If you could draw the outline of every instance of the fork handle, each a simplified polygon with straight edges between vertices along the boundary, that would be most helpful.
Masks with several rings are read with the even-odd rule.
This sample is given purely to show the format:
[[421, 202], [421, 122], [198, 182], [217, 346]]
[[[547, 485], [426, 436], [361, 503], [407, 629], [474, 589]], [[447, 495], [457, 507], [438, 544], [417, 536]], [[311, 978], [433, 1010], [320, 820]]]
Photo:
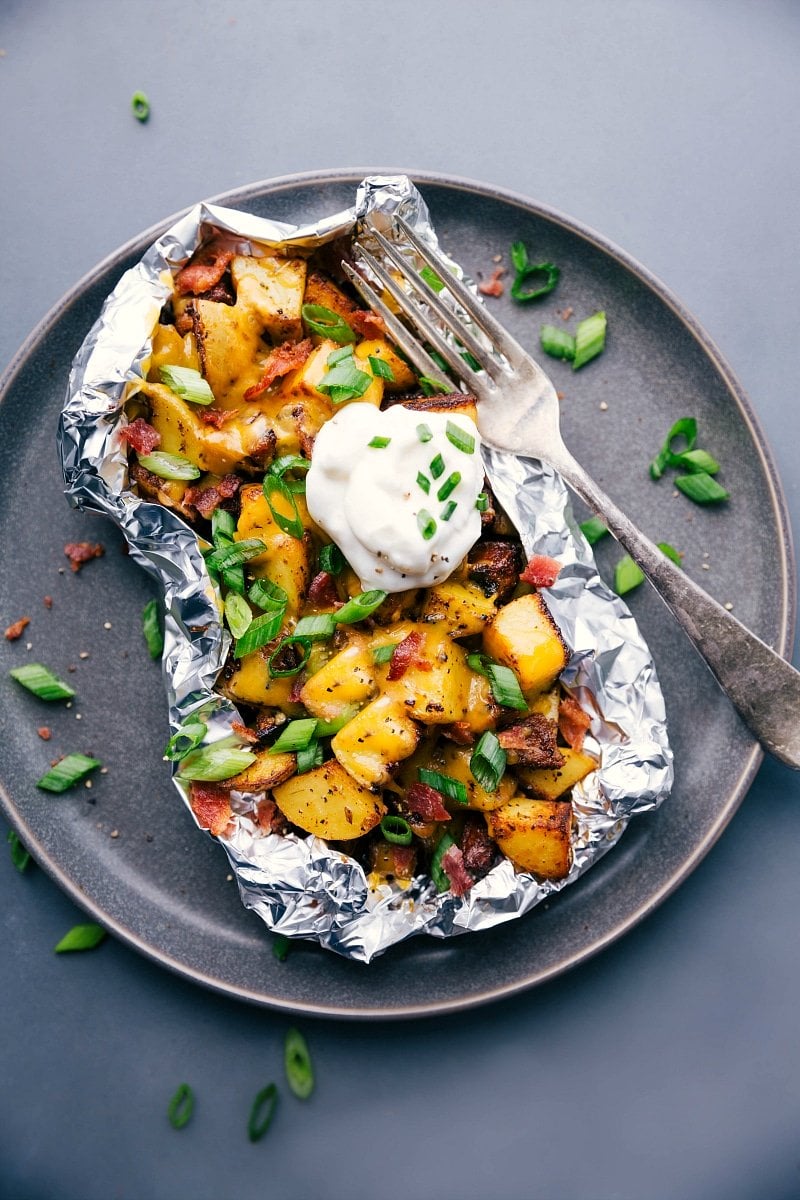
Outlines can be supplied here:
[[602, 516], [614, 536], [637, 563], [676, 618], [746, 723], [767, 751], [792, 768], [800, 769], [800, 673], [694, 582], [650, 541], [611, 500], [566, 450], [563, 455], [549, 457], [552, 464], [581, 499]]

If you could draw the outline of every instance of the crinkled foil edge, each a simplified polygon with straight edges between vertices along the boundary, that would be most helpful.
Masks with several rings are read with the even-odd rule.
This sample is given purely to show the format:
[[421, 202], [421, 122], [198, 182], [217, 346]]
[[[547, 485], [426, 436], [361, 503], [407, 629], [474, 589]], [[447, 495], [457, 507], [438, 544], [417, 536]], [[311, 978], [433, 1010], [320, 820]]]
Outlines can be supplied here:
[[[234, 815], [229, 834], [218, 839], [225, 849], [245, 906], [255, 911], [273, 932], [309, 939], [352, 960], [367, 962], [409, 936], [425, 933], [442, 938], [515, 919], [578, 878], [618, 841], [632, 815], [654, 808], [670, 793], [672, 770], [663, 699], [652, 657], [627, 607], [599, 578], [590, 549], [576, 526], [562, 480], [538, 462], [484, 449], [485, 465], [494, 491], [519, 531], [526, 551], [556, 557], [565, 565], [545, 598], [573, 653], [562, 680], [593, 719], [585, 748], [598, 757], [598, 769], [574, 789], [573, 863], [566, 879], [541, 882], [502, 861], [463, 898], [437, 894], [429, 879], [421, 876], [404, 889], [395, 884], [370, 889], [362, 866], [317, 838], [264, 834], [252, 818], [253, 797], [232, 793]], [[156, 240], [137, 265], [123, 275], [75, 358], [57, 434], [67, 497], [72, 506], [105, 513], [122, 529], [134, 560], [156, 578], [164, 594], [165, 642], [162, 666], [173, 733], [196, 712], [209, 724], [208, 742], [228, 736], [240, 713], [213, 689], [230, 643], [222, 624], [220, 599], [207, 574], [196, 534], [175, 512], [135, 496], [128, 488], [126, 447], [118, 432], [125, 423], [124, 402], [146, 371], [152, 331], [171, 292], [170, 277], [188, 258], [212, 226], [234, 233], [245, 242], [311, 248], [350, 231], [367, 214], [401, 214], [427, 243], [438, 246], [425, 202], [407, 176], [366, 178], [358, 188], [353, 207], [307, 226], [292, 226], [202, 202]], [[173, 776], [178, 791], [189, 807], [187, 789]]]

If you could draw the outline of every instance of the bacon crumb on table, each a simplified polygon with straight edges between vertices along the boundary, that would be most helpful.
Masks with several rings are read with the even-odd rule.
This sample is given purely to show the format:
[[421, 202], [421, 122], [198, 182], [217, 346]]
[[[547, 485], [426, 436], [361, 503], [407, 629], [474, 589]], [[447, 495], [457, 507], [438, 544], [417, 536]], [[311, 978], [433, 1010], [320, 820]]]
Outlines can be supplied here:
[[51, 736], [52, 736], [50, 728], [46, 726], [42, 726], [37, 728], [37, 733], [40, 738], [45, 741], [50, 740]]
[[64, 552], [70, 561], [73, 573], [77, 573], [85, 563], [105, 555], [104, 546], [99, 543], [79, 542], [77, 543], [69, 543], [64, 546]]
[[497, 267], [492, 273], [491, 277], [478, 285], [478, 291], [483, 295], [494, 297], [499, 297], [503, 295], [504, 291], [504, 286], [501, 281], [502, 277], [506, 272], [505, 268], [501, 267]]
[[53, 608], [53, 598], [49, 595], [45, 595], [43, 598], [43, 603], [45, 608], [49, 610]]
[[30, 624], [31, 618], [28, 616], [24, 616], [7, 627], [5, 631], [5, 638], [10, 641], [16, 640], [20, 638], [26, 627]]

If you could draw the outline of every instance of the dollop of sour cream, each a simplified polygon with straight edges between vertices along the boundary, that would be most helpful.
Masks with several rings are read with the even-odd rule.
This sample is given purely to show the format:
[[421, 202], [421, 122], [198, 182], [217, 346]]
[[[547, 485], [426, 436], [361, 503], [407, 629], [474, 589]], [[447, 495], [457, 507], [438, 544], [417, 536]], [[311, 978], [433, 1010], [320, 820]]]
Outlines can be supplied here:
[[448, 578], [480, 536], [481, 516], [476, 506], [484, 478], [479, 432], [467, 415], [417, 411], [396, 404], [383, 412], [369, 403], [357, 402], [349, 404], [323, 425], [315, 440], [311, 466], [306, 477], [306, 501], [311, 517], [339, 547], [367, 591], [373, 588], [391, 592], [432, 585]]

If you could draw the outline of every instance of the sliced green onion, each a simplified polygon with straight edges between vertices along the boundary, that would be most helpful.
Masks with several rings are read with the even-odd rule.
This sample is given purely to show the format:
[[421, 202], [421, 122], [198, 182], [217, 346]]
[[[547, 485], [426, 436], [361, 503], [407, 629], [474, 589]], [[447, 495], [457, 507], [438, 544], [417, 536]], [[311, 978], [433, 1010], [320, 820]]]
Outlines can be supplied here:
[[[298, 540], [303, 540], [303, 527], [295, 497], [285, 480], [278, 476], [267, 474], [264, 479], [262, 486], [270, 511], [275, 522], [282, 531], [289, 534]], [[278, 494], [287, 504], [291, 511], [290, 515], [277, 509], [273, 497]]]
[[208, 382], [195, 368], [176, 366], [160, 366], [159, 371], [160, 379], [173, 393], [185, 401], [195, 404], [206, 406], [214, 403], [215, 398]]
[[453, 839], [446, 831], [442, 836], [437, 845], [431, 860], [430, 873], [438, 893], [448, 892], [451, 887], [450, 880], [444, 871], [441, 864], [444, 856], [448, 849], [455, 844]]
[[310, 461], [299, 455], [283, 455], [271, 462], [268, 473], [282, 479], [293, 472], [301, 472], [301, 478], [288, 478], [284, 480], [289, 490], [294, 494], [304, 493], [306, 489], [305, 476], [310, 468]]
[[160, 658], [163, 651], [164, 637], [161, 625], [159, 603], [155, 598], [147, 602], [142, 611], [142, 631], [150, 656], [153, 660]]
[[207, 724], [197, 719], [191, 719], [186, 721], [170, 739], [164, 751], [164, 758], [170, 761], [180, 761], [192, 751], [202, 744], [207, 732]]
[[480, 674], [488, 677], [495, 700], [502, 705], [520, 710], [526, 710], [528, 706], [525, 700], [517, 677], [513, 670], [496, 662], [487, 656], [479, 653], [472, 653], [467, 656], [468, 666]]
[[273, 956], [280, 962], [286, 961], [290, 951], [291, 945], [290, 940], [286, 935], [280, 934], [275, 936], [272, 945]]
[[319, 554], [319, 566], [321, 570], [333, 576], [338, 576], [344, 569], [347, 564], [343, 554], [337, 545], [333, 543], [329, 543], [322, 547]]
[[213, 511], [211, 519], [212, 540], [215, 544], [222, 538], [233, 541], [236, 530], [236, 520], [233, 514], [224, 508], [218, 507]]
[[[522, 270], [516, 269], [516, 274], [511, 286], [510, 291], [512, 298], [518, 302], [524, 303], [541, 298], [554, 290], [560, 278], [560, 268], [549, 262], [543, 262], [538, 264], [527, 264]], [[539, 286], [526, 290], [525, 283], [536, 276], [543, 276], [544, 280]]]
[[478, 494], [475, 506], [478, 511], [482, 513], [487, 511], [489, 503], [488, 494], [483, 491]]
[[314, 641], [330, 639], [335, 633], [337, 620], [334, 614], [307, 615], [299, 620], [294, 630], [295, 636], [304, 637]]
[[296, 756], [296, 770], [297, 774], [303, 774], [321, 765], [323, 761], [323, 748], [321, 743], [316, 739], [312, 739], [308, 746], [298, 750]]
[[253, 620], [253, 614], [250, 606], [244, 598], [235, 592], [227, 594], [224, 605], [225, 618], [231, 633], [235, 639], [240, 639], [245, 635]]
[[348, 624], [360, 621], [371, 615], [384, 601], [387, 596], [387, 592], [375, 589], [356, 595], [349, 600], [334, 614], [337, 624]]
[[284, 1049], [284, 1064], [287, 1081], [293, 1094], [300, 1099], [307, 1099], [312, 1093], [314, 1086], [314, 1075], [307, 1044], [302, 1034], [297, 1029], [290, 1029], [286, 1035]]
[[406, 846], [411, 844], [413, 836], [411, 827], [405, 819], [395, 814], [387, 814], [380, 820], [380, 828], [385, 840], [393, 844]]
[[[326, 721], [321, 719], [317, 720], [316, 737], [318, 738], [335, 735], [337, 733], [356, 716], [359, 710], [356, 705], [347, 705], [339, 716]], [[394, 650], [394, 644], [390, 649]]]
[[468, 801], [468, 795], [466, 785], [461, 781], [450, 776], [437, 771], [424, 768], [418, 768], [418, 776], [419, 780], [449, 798], [462, 805], [466, 805]]
[[136, 91], [131, 98], [131, 107], [134, 117], [141, 123], [146, 123], [150, 115], [150, 103], [145, 93], [141, 91]]
[[107, 931], [97, 923], [88, 922], [73, 926], [61, 939], [54, 948], [55, 953], [73, 952], [89, 950], [94, 948], [104, 941], [107, 936]]
[[471, 369], [477, 373], [482, 371], [483, 368], [476, 358], [468, 351], [465, 350], [459, 354], [460, 356]]
[[440, 513], [440, 520], [443, 522], [448, 522], [457, 508], [457, 502], [450, 500], [443, 508]]
[[268, 579], [264, 578], [253, 581], [248, 591], [248, 597], [259, 608], [270, 610], [276, 608], [285, 608], [288, 604], [288, 595], [282, 587]]
[[36, 786], [44, 790], [56, 793], [62, 793], [84, 779], [95, 769], [101, 765], [99, 760], [77, 753], [70, 753], [65, 756], [46, 772], [37, 782]]
[[466, 454], [473, 454], [475, 450], [475, 438], [469, 433], [453, 422], [448, 420], [446, 424], [446, 435], [448, 440], [458, 449]]
[[619, 596], [623, 596], [643, 583], [645, 579], [645, 575], [631, 557], [626, 555], [616, 564], [614, 578], [614, 590]]
[[675, 485], [685, 495], [696, 503], [701, 504], [717, 503], [728, 499], [730, 494], [727, 490], [720, 486], [711, 475], [704, 472], [698, 472], [693, 474], [675, 476]]
[[21, 873], [25, 871], [31, 860], [31, 856], [20, 840], [15, 830], [9, 830], [7, 838], [10, 849], [10, 855], [12, 863], [17, 870]]
[[256, 761], [256, 756], [253, 752], [241, 748], [238, 744], [234, 745], [228, 738], [221, 742], [195, 750], [184, 758], [179, 768], [179, 778], [183, 780], [212, 782], [231, 778], [245, 770]]
[[357, 368], [353, 356], [347, 356], [342, 358], [331, 367], [316, 386], [318, 391], [328, 395], [333, 403], [340, 403], [345, 400], [357, 398], [363, 395], [374, 381], [372, 375]]
[[[270, 656], [268, 663], [268, 670], [271, 678], [287, 678], [297, 675], [306, 666], [311, 652], [312, 644], [311, 639], [291, 635], [284, 638]], [[296, 647], [300, 650], [300, 657], [294, 666], [285, 668], [278, 665], [281, 658], [287, 651]]]
[[424, 540], [430, 540], [435, 534], [437, 527], [436, 521], [426, 509], [420, 509], [417, 515], [417, 524]]
[[183, 1083], [178, 1088], [169, 1103], [167, 1112], [169, 1121], [172, 1127], [177, 1130], [184, 1128], [193, 1115], [195, 1099], [193, 1091], [188, 1084]]
[[521, 273], [525, 271], [529, 265], [529, 258], [526, 246], [522, 241], [515, 241], [510, 248], [510, 256], [512, 264], [516, 273]]
[[255, 1143], [261, 1140], [268, 1131], [276, 1110], [278, 1102], [278, 1090], [276, 1084], [272, 1082], [258, 1092], [253, 1102], [248, 1122], [248, 1136], [251, 1143]]
[[673, 546], [665, 542], [659, 542], [657, 544], [662, 553], [678, 566], [682, 568], [682, 555]]
[[148, 455], [138, 455], [138, 463], [152, 474], [170, 481], [187, 481], [201, 477], [201, 470], [183, 456], [164, 452], [156, 450]]
[[236, 640], [234, 655], [238, 660], [270, 643], [279, 634], [284, 618], [284, 609], [277, 608], [252, 619], [245, 633]]
[[444, 473], [445, 465], [443, 458], [441, 454], [437, 454], [431, 461], [429, 465], [429, 469], [433, 478], [438, 479]]
[[426, 495], [430, 493], [430, 481], [423, 472], [418, 472], [416, 478], [416, 482]]
[[418, 379], [419, 384], [425, 396], [430, 396], [438, 392], [447, 394], [453, 391], [453, 386], [435, 378], [425, 375], [421, 375]]
[[[654, 480], [661, 478], [667, 466], [680, 467], [682, 456], [693, 451], [696, 443], [697, 431], [697, 424], [695, 418], [686, 417], [678, 420], [671, 428], [660, 451], [652, 461], [649, 468], [651, 476]], [[685, 445], [682, 450], [676, 449], [673, 444], [677, 438], [685, 439]]]
[[602, 519], [597, 515], [579, 524], [581, 531], [589, 544], [593, 545], [609, 533], [608, 527]]
[[356, 335], [345, 319], [325, 306], [309, 304], [304, 304], [301, 309], [302, 318], [307, 327], [314, 333], [341, 344], [352, 343], [356, 342]]
[[326, 360], [326, 364], [329, 368], [346, 359], [353, 359], [354, 349], [353, 345], [347, 345], [330, 353]]
[[605, 346], [607, 323], [605, 312], [600, 311], [578, 323], [575, 333], [575, 354], [572, 364], [573, 370], [577, 370], [600, 354]]
[[443, 501], [447, 499], [455, 489], [461, 481], [462, 476], [460, 472], [453, 472], [441, 486], [437, 492], [437, 499]]
[[429, 426], [424, 423], [417, 425], [416, 430], [419, 441], [424, 444], [432, 440], [433, 434]]
[[486, 731], [481, 737], [475, 747], [470, 759], [470, 770], [477, 783], [488, 792], [496, 792], [506, 767], [507, 757], [495, 734], [491, 731]]
[[690, 473], [698, 473], [703, 472], [709, 475], [715, 475], [720, 469], [720, 464], [707, 451], [700, 449], [694, 449], [678, 456], [677, 465]]
[[575, 356], [576, 348], [576, 341], [574, 336], [564, 329], [550, 324], [543, 324], [540, 328], [540, 343], [542, 350], [550, 356], [564, 360], [573, 361]]
[[11, 677], [39, 698], [48, 701], [73, 698], [76, 692], [70, 686], [59, 679], [46, 667], [39, 663], [27, 663], [22, 666], [10, 669], [9, 673]]
[[206, 557], [206, 564], [210, 571], [220, 572], [231, 567], [240, 566], [244, 563], [263, 554], [267, 548], [264, 542], [256, 537], [235, 542], [223, 544]]
[[374, 664], [383, 664], [391, 660], [397, 643], [389, 643], [372, 648], [372, 655]]
[[368, 444], [368, 448], [385, 448], [389, 446], [391, 442], [391, 438], [380, 436], [374, 436]]
[[426, 345], [425, 349], [432, 360], [444, 374], [448, 372], [449, 368], [448, 364], [443, 356], [436, 350]]
[[370, 355], [368, 358], [369, 363], [375, 377], [384, 379], [392, 383], [395, 378], [391, 365], [384, 360], [378, 357]]
[[419, 274], [422, 279], [426, 282], [431, 289], [438, 293], [445, 288], [445, 284], [431, 268], [426, 265], [420, 269]]
[[223, 582], [228, 590], [236, 593], [237, 595], [244, 596], [246, 588], [244, 570], [242, 566], [231, 566], [223, 569], [220, 574]]
[[303, 719], [293, 720], [284, 726], [279, 737], [269, 750], [270, 754], [293, 752], [308, 746], [315, 734], [318, 722], [316, 718], [305, 718]]

